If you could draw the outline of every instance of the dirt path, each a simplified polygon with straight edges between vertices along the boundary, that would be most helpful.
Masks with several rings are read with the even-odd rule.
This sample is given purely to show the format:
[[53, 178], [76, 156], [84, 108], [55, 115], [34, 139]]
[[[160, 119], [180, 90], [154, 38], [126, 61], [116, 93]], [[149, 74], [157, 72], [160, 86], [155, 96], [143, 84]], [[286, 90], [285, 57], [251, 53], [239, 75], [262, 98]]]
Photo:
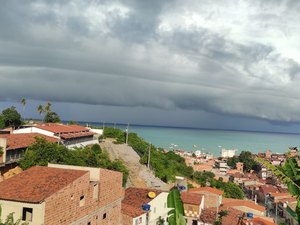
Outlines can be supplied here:
[[139, 163], [140, 157], [131, 147], [124, 144], [117, 145], [113, 143], [113, 140], [106, 140], [100, 143], [101, 148], [106, 150], [109, 154], [112, 160], [119, 159], [123, 161], [129, 171], [129, 176], [126, 187], [137, 187], [146, 188], [146, 187], [150, 188], [165, 189], [167, 184], [155, 177], [152, 171], [145, 166]]

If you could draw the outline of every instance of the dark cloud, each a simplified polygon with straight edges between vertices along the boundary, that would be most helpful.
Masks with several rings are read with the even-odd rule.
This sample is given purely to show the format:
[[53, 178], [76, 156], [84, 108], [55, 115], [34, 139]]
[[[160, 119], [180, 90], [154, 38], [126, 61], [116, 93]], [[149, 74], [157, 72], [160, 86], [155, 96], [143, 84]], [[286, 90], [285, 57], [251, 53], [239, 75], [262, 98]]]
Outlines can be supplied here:
[[207, 115], [235, 117], [287, 123], [300, 121], [299, 110], [300, 106], [299, 97], [300, 51], [299, 45], [294, 45], [300, 36], [298, 21], [299, 17], [295, 10], [299, 4], [295, 1], [279, 1], [275, 3], [261, 1], [254, 3], [243, 1], [233, 5], [230, 1], [217, 2], [205, 1], [141, 1], [137, 0], [117, 1], [27, 1], [23, 4], [13, 0], [3, 2], [0, 9], [0, 100], [17, 100], [24, 96], [29, 99], [64, 103], [100, 106], [128, 108], [132, 107], [140, 112], [151, 109], [157, 112], [183, 111], [188, 114], [193, 111], [194, 118], [189, 118], [190, 122], [197, 119], [196, 112]]

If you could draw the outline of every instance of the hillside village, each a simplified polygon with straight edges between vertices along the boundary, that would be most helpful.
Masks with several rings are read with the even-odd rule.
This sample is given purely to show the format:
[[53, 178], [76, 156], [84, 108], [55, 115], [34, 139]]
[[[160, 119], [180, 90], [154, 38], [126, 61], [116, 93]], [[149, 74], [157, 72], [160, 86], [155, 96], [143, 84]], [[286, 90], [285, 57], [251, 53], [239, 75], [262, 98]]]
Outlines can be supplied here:
[[[92, 225], [97, 224], [136, 225], [177, 224], [200, 225], [221, 224], [225, 225], [238, 224], [269, 225], [282, 223], [289, 224], [297, 224], [297, 218], [295, 212], [297, 201], [288, 191], [287, 187], [280, 182], [269, 169], [261, 165], [258, 171], [246, 171], [243, 162], [237, 162], [233, 169], [227, 165], [230, 158], [239, 158], [230, 152], [225, 152], [218, 158], [196, 152], [196, 154], [175, 150], [173, 152], [183, 158], [187, 166], [192, 167], [195, 172], [204, 173], [210, 172], [214, 176], [212, 181], [202, 184], [188, 177], [178, 176], [166, 183], [155, 177], [153, 171], [145, 165], [140, 164], [141, 157], [127, 143], [115, 144], [112, 138], [103, 139], [103, 129], [94, 129], [80, 125], [56, 123], [39, 123], [21, 125], [17, 128], [7, 128], [0, 130], [0, 144], [2, 152], [0, 159], [1, 168], [0, 197], [0, 204], [2, 209], [1, 220], [3, 221], [12, 214], [15, 221], [19, 219], [26, 224], [38, 225], [45, 224], [50, 225], [65, 224]], [[101, 168], [69, 165], [49, 162], [43, 166], [33, 166], [23, 171], [18, 166], [28, 148], [36, 142], [38, 137], [58, 146], [65, 146], [71, 151], [86, 146], [99, 145], [103, 151], [107, 151], [111, 158], [122, 160], [129, 169], [129, 178], [124, 186], [122, 172]], [[282, 165], [288, 157], [296, 157], [298, 153], [297, 149], [293, 149], [287, 154], [273, 154], [269, 151], [255, 155], [268, 161], [273, 165]], [[228, 197], [226, 191], [215, 187], [210, 183], [214, 180], [218, 182], [236, 184], [243, 193], [244, 197], [240, 199]], [[133, 162], [132, 155], [136, 158]]]

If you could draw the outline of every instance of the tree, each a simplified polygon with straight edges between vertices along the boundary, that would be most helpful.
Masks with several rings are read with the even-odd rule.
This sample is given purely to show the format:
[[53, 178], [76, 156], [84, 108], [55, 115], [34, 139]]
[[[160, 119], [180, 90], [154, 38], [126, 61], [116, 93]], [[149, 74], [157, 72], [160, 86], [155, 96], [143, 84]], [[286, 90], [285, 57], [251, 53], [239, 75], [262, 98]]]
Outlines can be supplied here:
[[14, 214], [13, 212], [8, 214], [7, 219], [6, 217], [5, 222], [2, 222], [1, 218], [2, 212], [2, 208], [0, 204], [0, 225], [28, 225], [28, 223], [26, 222], [21, 222], [21, 219], [18, 219], [15, 223], [13, 215]]
[[300, 167], [298, 163], [299, 159], [293, 158], [288, 158], [283, 166], [279, 166], [277, 167], [273, 165], [267, 161], [258, 157], [254, 158], [258, 163], [262, 164], [267, 168], [271, 170], [280, 180], [288, 186], [288, 189], [290, 193], [294, 196], [296, 196], [297, 202], [296, 208], [296, 212], [298, 219], [298, 224], [300, 224]]
[[61, 121], [60, 118], [57, 113], [50, 111], [48, 112], [47, 112], [44, 118], [44, 122], [49, 123], [59, 123]]
[[4, 128], [5, 126], [5, 124], [3, 116], [0, 114], [0, 129]]
[[47, 142], [44, 138], [37, 137], [36, 142], [27, 148], [23, 157], [19, 162], [20, 166], [23, 170], [27, 169], [35, 165], [45, 166], [49, 163], [47, 162], [54, 163], [62, 163], [66, 160], [64, 159], [69, 157], [69, 152], [67, 148], [65, 146], [54, 143]]
[[26, 104], [26, 99], [24, 98], [21, 99], [21, 104], [24, 112]]
[[48, 101], [44, 107], [45, 112], [51, 112], [51, 108], [52, 104], [49, 102]]
[[258, 163], [254, 160], [254, 157], [253, 157], [251, 152], [249, 151], [242, 151], [240, 155], [239, 156], [239, 161], [242, 162], [243, 162], [244, 166], [244, 171], [249, 171], [253, 169], [255, 169], [255, 167], [256, 167]]
[[44, 109], [42, 105], [39, 105], [37, 108], [38, 113], [41, 115], [44, 111]]
[[12, 127], [19, 127], [17, 126], [21, 125], [21, 115], [19, 114], [14, 106], [11, 107], [6, 109], [2, 111], [2, 116], [4, 123], [5, 127], [11, 126]]
[[237, 185], [232, 182], [226, 182], [228, 183], [224, 183], [224, 187], [223, 188], [224, 192], [224, 196], [228, 198], [242, 199], [244, 198], [244, 194], [241, 188]]

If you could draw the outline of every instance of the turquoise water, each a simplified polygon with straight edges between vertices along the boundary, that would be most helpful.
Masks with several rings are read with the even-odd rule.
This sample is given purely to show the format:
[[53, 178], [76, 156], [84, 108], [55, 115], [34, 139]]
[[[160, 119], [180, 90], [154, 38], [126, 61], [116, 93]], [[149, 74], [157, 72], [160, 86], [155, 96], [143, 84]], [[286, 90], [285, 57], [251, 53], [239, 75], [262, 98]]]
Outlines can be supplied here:
[[[171, 144], [177, 145], [176, 149], [180, 149], [188, 151], [200, 150], [203, 152], [213, 153], [215, 156], [219, 156], [221, 148], [230, 149], [238, 149], [237, 154], [244, 150], [250, 151], [254, 153], [263, 152], [269, 149], [274, 152], [283, 153], [287, 151], [289, 146], [300, 146], [300, 134], [271, 133], [259, 132], [234, 131], [218, 130], [213, 130], [197, 129], [183, 128], [163, 127], [147, 126], [129, 125], [129, 132], [134, 132], [148, 142], [150, 142], [157, 147], [161, 147], [165, 149], [170, 149]], [[116, 125], [117, 128], [125, 130], [125, 125]], [[193, 147], [195, 145], [198, 147]]]
[[176, 149], [181, 149], [189, 151], [200, 150], [203, 152], [208, 152], [212, 153], [216, 156], [219, 156], [221, 148], [230, 149], [238, 149], [237, 153], [239, 153], [245, 149], [254, 153], [263, 152], [269, 149], [275, 152], [283, 153], [287, 151], [289, 146], [299, 146], [300, 140], [300, 135], [294, 134], [268, 133], [236, 131], [212, 130], [193, 129], [181, 128], [155, 127], [141, 126], [132, 126], [128, 128], [130, 132], [135, 132], [144, 139], [158, 147], [161, 147], [165, 149], [170, 149], [171, 144], [177, 145]]

